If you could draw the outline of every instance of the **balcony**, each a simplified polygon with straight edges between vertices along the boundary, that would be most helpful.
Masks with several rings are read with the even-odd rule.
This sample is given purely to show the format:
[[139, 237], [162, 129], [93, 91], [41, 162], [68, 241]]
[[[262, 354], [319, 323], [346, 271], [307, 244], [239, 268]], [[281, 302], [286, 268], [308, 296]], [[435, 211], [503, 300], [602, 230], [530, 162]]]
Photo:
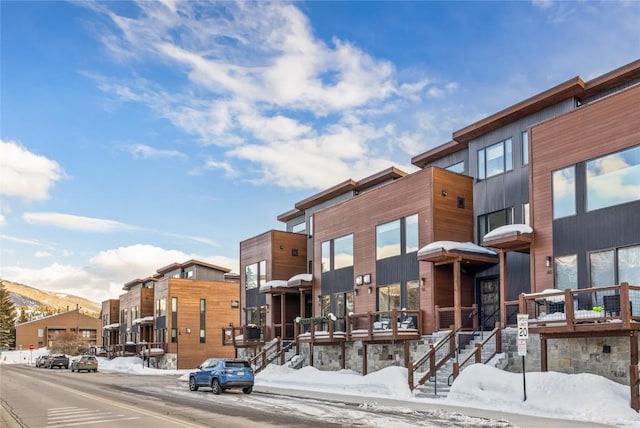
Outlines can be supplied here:
[[524, 294], [520, 296], [518, 307], [519, 313], [529, 315], [529, 332], [550, 335], [566, 335], [593, 334], [597, 332], [612, 334], [630, 330], [640, 330], [640, 286], [633, 286], [626, 283], [618, 285], [586, 289], [568, 290], [546, 290], [540, 293]]
[[338, 318], [331, 315], [323, 317], [307, 318], [297, 318], [295, 325], [295, 335], [297, 343], [324, 344], [337, 344], [345, 342], [361, 341], [370, 342], [384, 342], [410, 340], [418, 340], [422, 335], [422, 312], [418, 310], [393, 310], [387, 311], [360, 313], [352, 313], [343, 318]]
[[235, 326], [231, 325], [222, 329], [223, 336], [223, 345], [232, 345], [236, 348], [242, 348], [264, 346], [265, 342], [264, 337], [264, 332], [267, 330], [265, 325], [260, 326], [253, 324], [249, 324], [242, 326]]

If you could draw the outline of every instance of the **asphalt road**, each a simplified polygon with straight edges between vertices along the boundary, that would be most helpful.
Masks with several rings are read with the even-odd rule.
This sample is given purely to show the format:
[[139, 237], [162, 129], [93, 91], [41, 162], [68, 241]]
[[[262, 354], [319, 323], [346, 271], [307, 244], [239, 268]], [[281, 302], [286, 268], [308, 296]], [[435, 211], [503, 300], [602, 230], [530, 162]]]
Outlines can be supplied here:
[[45, 369], [22, 365], [0, 365], [0, 427], [45, 428], [90, 427], [119, 428], [123, 426], [136, 426], [136, 428], [195, 427], [253, 428], [286, 427], [395, 427], [483, 427], [487, 428], [536, 427], [572, 428], [583, 427], [606, 427], [600, 424], [559, 420], [424, 403], [340, 395], [256, 386], [252, 395], [246, 395], [239, 391], [229, 391], [217, 396], [204, 387], [196, 392], [189, 392], [186, 383], [173, 376], [155, 376], [129, 375], [122, 373], [75, 373], [62, 369]]

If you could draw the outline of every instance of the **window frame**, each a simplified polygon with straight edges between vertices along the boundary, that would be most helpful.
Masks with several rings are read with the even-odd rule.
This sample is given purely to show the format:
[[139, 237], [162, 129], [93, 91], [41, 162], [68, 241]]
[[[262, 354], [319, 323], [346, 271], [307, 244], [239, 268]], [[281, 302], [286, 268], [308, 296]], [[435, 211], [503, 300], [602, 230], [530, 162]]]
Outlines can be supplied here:
[[[497, 176], [513, 170], [513, 144], [512, 137], [510, 137], [498, 142], [477, 150], [477, 162], [478, 166], [477, 179], [482, 180]], [[488, 167], [489, 161], [493, 161], [493, 159], [489, 160], [487, 155], [490, 150], [498, 148], [501, 147], [502, 169], [498, 172], [493, 173], [489, 175]]]

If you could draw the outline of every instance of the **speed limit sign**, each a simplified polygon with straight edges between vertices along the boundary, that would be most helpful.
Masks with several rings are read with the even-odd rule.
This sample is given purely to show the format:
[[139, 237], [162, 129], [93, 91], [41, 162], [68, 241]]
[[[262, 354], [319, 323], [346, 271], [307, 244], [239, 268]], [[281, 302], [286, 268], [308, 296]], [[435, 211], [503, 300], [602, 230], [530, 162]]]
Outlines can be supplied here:
[[521, 340], [527, 340], [528, 338], [528, 319], [529, 315], [527, 314], [518, 314], [517, 317], [518, 339]]

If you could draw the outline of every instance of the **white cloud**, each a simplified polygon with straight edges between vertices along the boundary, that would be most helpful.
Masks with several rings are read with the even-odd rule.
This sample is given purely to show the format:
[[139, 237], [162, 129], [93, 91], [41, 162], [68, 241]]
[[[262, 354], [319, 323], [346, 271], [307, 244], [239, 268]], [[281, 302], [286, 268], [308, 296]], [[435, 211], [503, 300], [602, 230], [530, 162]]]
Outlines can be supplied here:
[[173, 150], [164, 150], [156, 149], [147, 145], [139, 144], [122, 147], [122, 151], [123, 150], [130, 153], [134, 158], [139, 159], [160, 158], [164, 157], [171, 158], [179, 158], [186, 159], [188, 156], [181, 152]]
[[548, 9], [552, 7], [554, 2], [552, 1], [554, 0], [532, 0], [532, 4], [537, 7], [541, 9]]
[[46, 244], [38, 241], [27, 239], [20, 238], [8, 235], [3, 234], [1, 235], [0, 236], [0, 240], [8, 241], [17, 243], [22, 244], [37, 246], [49, 246]]
[[[248, 176], [243, 179], [256, 183], [271, 181], [280, 187], [320, 188], [354, 176], [365, 176], [406, 160], [417, 153], [403, 153], [407, 148], [426, 149], [397, 138], [403, 131], [403, 125], [388, 126], [399, 116], [409, 116], [398, 108], [413, 112], [424, 107], [419, 104], [431, 95], [443, 99], [458, 88], [455, 82], [437, 82], [420, 73], [411, 81], [403, 81], [390, 61], [373, 57], [349, 41], [335, 38], [328, 43], [316, 37], [309, 20], [296, 5], [282, 2], [226, 2], [215, 4], [179, 2], [166, 5], [155, 2], [139, 2], [136, 16], [118, 16], [107, 4], [85, 5], [109, 19], [113, 32], [98, 35], [116, 60], [134, 64], [143, 61], [169, 67], [176, 78], [185, 82], [177, 91], [138, 71], [129, 79], [83, 73], [95, 80], [101, 89], [121, 100], [144, 104], [182, 130], [198, 137], [203, 144], [224, 148], [225, 162], [216, 159], [206, 167], [225, 171], [227, 177]], [[439, 143], [446, 133], [438, 130], [439, 121], [435, 121], [430, 136], [420, 136], [421, 130], [413, 130], [415, 142]], [[302, 161], [290, 155], [300, 156], [302, 149], [313, 163], [301, 169]], [[190, 174], [201, 174], [204, 168], [198, 168]]]
[[72, 294], [83, 297], [99, 303], [108, 299], [117, 298], [125, 292], [121, 289], [125, 283], [137, 278], [144, 278], [154, 275], [158, 269], [173, 263], [180, 263], [193, 259], [228, 268], [235, 272], [239, 271], [239, 260], [218, 256], [206, 256], [190, 254], [175, 250], [169, 250], [149, 245], [134, 245], [102, 251], [88, 260], [87, 267], [54, 263], [48, 266], [40, 268], [27, 268], [19, 266], [12, 266], [0, 265], [0, 277], [7, 280], [16, 282], [42, 289], [62, 293]]
[[7, 224], [6, 219], [4, 215], [0, 214], [0, 227], [6, 226]]
[[46, 251], [40, 251], [40, 250], [35, 252], [34, 257], [39, 258], [44, 258], [53, 257], [53, 254], [50, 253]]
[[39, 201], [49, 199], [49, 192], [57, 181], [65, 177], [65, 172], [58, 163], [43, 156], [33, 153], [15, 141], [6, 141], [0, 140], [0, 179], [3, 183], [0, 187], [0, 194], [10, 197], [16, 197], [28, 201]]
[[22, 217], [25, 222], [32, 224], [36, 224], [44, 226], [51, 226], [71, 230], [102, 233], [108, 233], [126, 230], [137, 229], [135, 226], [131, 226], [117, 221], [95, 218], [74, 215], [61, 213], [49, 212], [44, 212], [40, 213], [24, 213]]

